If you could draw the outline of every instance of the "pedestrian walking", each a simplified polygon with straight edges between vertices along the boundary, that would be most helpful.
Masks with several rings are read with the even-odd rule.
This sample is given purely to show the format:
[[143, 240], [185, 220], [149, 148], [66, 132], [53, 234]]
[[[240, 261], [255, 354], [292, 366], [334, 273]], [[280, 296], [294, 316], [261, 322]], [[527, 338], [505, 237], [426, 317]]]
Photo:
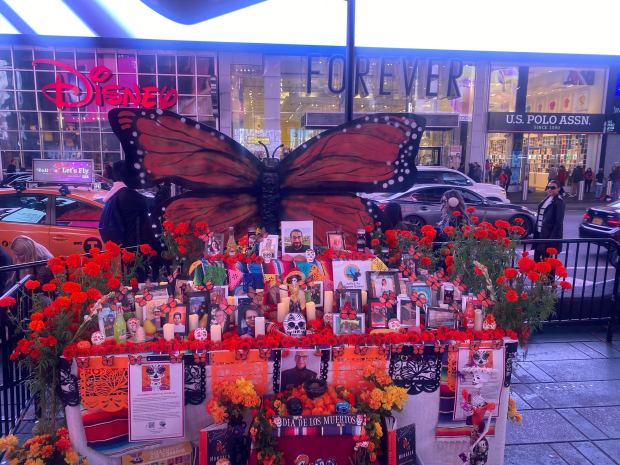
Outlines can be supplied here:
[[587, 169], [584, 174], [585, 188], [585, 192], [587, 193], [591, 192], [591, 188], [593, 179], [594, 178], [594, 174], [591, 168], [587, 168]]
[[551, 180], [556, 180], [558, 175], [558, 167], [554, 166], [556, 165], [551, 165], [549, 171], [549, 175], [548, 179]]
[[599, 168], [599, 169], [595, 177], [596, 181], [596, 185], [595, 198], [597, 199], [601, 199], [603, 192], [604, 185], [605, 179], [603, 168]]
[[572, 196], [575, 197], [578, 192], [580, 182], [584, 180], [584, 168], [580, 165], [576, 165], [572, 171], [571, 176], [571, 186]]
[[568, 173], [565, 168], [564, 165], [560, 165], [557, 175], [556, 179], [555, 179], [560, 187], [560, 195], [564, 195], [565, 191], [564, 192], [564, 187], [566, 183], [568, 177]]
[[[560, 186], [558, 182], [554, 180], [550, 180], [547, 184], [546, 189], [547, 197], [538, 205], [536, 226], [534, 232], [534, 239], [563, 239], [563, 225], [565, 213], [565, 202], [559, 194], [560, 190]], [[550, 241], [548, 242], [534, 244], [535, 253], [534, 258], [537, 261], [549, 256], [547, 252], [547, 248], [554, 248], [559, 252], [562, 248], [562, 244], [559, 242]]]
[[492, 182], [492, 164], [490, 159], [487, 159], [485, 163], [484, 170], [485, 181], [489, 183]]

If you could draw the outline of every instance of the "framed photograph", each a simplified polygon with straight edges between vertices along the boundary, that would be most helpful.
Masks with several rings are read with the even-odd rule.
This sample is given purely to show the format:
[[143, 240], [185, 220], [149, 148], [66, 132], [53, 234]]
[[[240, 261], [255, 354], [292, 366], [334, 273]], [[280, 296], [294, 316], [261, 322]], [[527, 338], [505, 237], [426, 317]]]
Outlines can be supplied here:
[[409, 297], [399, 296], [397, 302], [397, 318], [401, 323], [402, 327], [417, 327], [425, 325], [426, 313], [426, 307], [416, 306]]
[[102, 307], [102, 310], [99, 312], [98, 317], [99, 331], [108, 339], [114, 339], [114, 322], [116, 318], [116, 311], [108, 305]]
[[370, 328], [387, 328], [387, 325], [389, 317], [389, 310], [386, 304], [379, 302], [370, 302], [369, 311], [369, 324]]
[[155, 326], [158, 331], [162, 329], [162, 319], [165, 315], [165, 311], [161, 308], [167, 304], [167, 299], [160, 299], [162, 298], [154, 299], [148, 302], [147, 302], [144, 315], [145, 320], [150, 320]]
[[271, 258], [275, 260], [278, 256], [279, 244], [279, 235], [268, 235], [267, 237], [263, 238], [259, 244], [259, 254], [262, 258], [264, 252], [271, 252]]
[[188, 293], [194, 291], [193, 284], [193, 280], [188, 280], [176, 279], [175, 284], [175, 290], [174, 295], [175, 299], [181, 301], [185, 301]]
[[354, 289], [367, 290], [366, 272], [371, 271], [371, 260], [336, 260], [332, 262], [334, 287], [337, 288], [340, 284], [347, 289]]
[[282, 241], [282, 254], [294, 255], [305, 255], [306, 250], [313, 248], [313, 221], [284, 221], [281, 223]]
[[262, 317], [263, 315], [259, 309], [249, 301], [250, 302], [242, 302], [236, 309], [237, 316], [236, 317], [238, 333], [240, 336], [255, 337], [255, 321], [256, 317]]
[[252, 299], [250, 296], [246, 295], [235, 295], [234, 298], [234, 304], [237, 308], [238, 307], [242, 305], [247, 305], [252, 303]]
[[322, 351], [306, 350], [299, 349], [297, 350], [289, 350], [281, 357], [280, 368], [280, 390], [290, 389], [299, 386], [307, 381], [320, 378], [322, 358]]
[[168, 323], [172, 323], [174, 326], [174, 334], [187, 334], [187, 307], [183, 305], [176, 305], [168, 314]]
[[162, 285], [150, 283], [139, 283], [138, 287], [140, 291], [148, 290], [148, 291], [154, 299], [167, 299], [169, 295], [168, 289], [168, 285]]
[[323, 307], [323, 295], [324, 283], [321, 281], [316, 281], [311, 283], [309, 287], [310, 295], [310, 301], [314, 302], [317, 307]]
[[344, 238], [344, 234], [342, 232], [332, 231], [327, 233], [327, 239], [328, 247], [336, 251], [342, 250], [346, 249]]
[[208, 312], [210, 304], [210, 296], [208, 292], [191, 292], [186, 295], [186, 299], [184, 300], [187, 304], [188, 310], [188, 314], [195, 314], [202, 315]]
[[213, 233], [209, 238], [209, 239], [205, 244], [205, 249], [204, 251], [205, 255], [215, 255], [223, 253], [225, 245], [224, 238], [224, 233]]
[[456, 324], [457, 320], [457, 314], [451, 310], [438, 307], [427, 307], [426, 324], [426, 328], [436, 328], [443, 327], [454, 328]]
[[365, 334], [365, 315], [361, 314], [358, 314], [355, 319], [342, 319], [339, 314], [333, 314], [333, 330], [334, 334], [338, 335], [349, 334]]
[[228, 286], [215, 286], [209, 291], [210, 303], [213, 304], [218, 304], [223, 301], [226, 302], [228, 295]]
[[366, 273], [367, 279], [367, 286], [369, 295], [369, 299], [378, 299], [385, 293], [392, 292], [396, 295], [400, 295], [400, 290], [398, 272], [396, 271], [370, 271]]
[[230, 330], [230, 317], [223, 308], [218, 305], [211, 305], [209, 309], [208, 315], [207, 326], [209, 328], [214, 324], [219, 324], [222, 328], [222, 333], [226, 332]]
[[432, 291], [431, 287], [424, 282], [407, 282], [406, 291], [407, 297], [410, 297], [413, 292], [415, 292], [419, 295], [423, 294], [426, 299], [427, 306], [432, 306], [436, 303], [434, 298], [435, 292]]
[[449, 283], [442, 283], [442, 284], [439, 290], [438, 303], [437, 301], [438, 306], [443, 308], [447, 308], [455, 302], [455, 300], [460, 300], [460, 296], [458, 295], [457, 290], [453, 284]]
[[266, 305], [275, 306], [280, 302], [280, 290], [278, 285], [276, 281], [272, 281], [266, 279], [264, 285], [264, 302]]
[[347, 289], [343, 290], [337, 290], [337, 307], [338, 311], [342, 311], [348, 303], [356, 313], [361, 313], [363, 309], [362, 304], [362, 299], [361, 290], [357, 289]]

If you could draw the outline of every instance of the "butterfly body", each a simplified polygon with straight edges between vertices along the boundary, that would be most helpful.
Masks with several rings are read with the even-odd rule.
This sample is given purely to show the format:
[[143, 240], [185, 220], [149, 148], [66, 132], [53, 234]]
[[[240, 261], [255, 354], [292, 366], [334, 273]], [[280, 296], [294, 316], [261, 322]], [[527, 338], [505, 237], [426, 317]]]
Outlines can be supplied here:
[[129, 165], [139, 181], [135, 187], [150, 187], [162, 182], [173, 182], [190, 191], [166, 202], [164, 216], [175, 223], [194, 223], [208, 218], [210, 230], [220, 233], [235, 225], [240, 232], [260, 225], [271, 233], [277, 233], [280, 221], [314, 220], [314, 245], [325, 245], [326, 233], [337, 227], [354, 237], [358, 227], [380, 220], [381, 214], [372, 202], [358, 197], [356, 193], [404, 192], [414, 184], [416, 171], [415, 163], [425, 120], [417, 115], [402, 113], [369, 115], [328, 130], [307, 141], [280, 160], [269, 156], [262, 161], [237, 142], [216, 130], [169, 111], [161, 110], [117, 108], [109, 112], [110, 125], [121, 142]]

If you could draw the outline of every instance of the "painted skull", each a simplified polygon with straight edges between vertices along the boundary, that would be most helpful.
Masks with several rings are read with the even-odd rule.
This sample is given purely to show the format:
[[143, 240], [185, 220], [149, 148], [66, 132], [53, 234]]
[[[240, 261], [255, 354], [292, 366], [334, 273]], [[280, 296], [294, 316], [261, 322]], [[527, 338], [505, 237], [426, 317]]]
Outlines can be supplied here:
[[333, 326], [333, 313], [324, 313], [323, 318], [325, 325], [329, 326]]
[[401, 328], [401, 323], [398, 319], [394, 318], [393, 318], [388, 321], [388, 328], [392, 331], [398, 332]]
[[285, 317], [283, 322], [285, 333], [289, 336], [298, 337], [305, 336], [306, 332], [306, 321], [300, 313], [294, 312], [295, 313], [290, 313]]
[[495, 330], [497, 326], [496, 321], [495, 323], [494, 319], [486, 318], [484, 320], [482, 326], [483, 330], [487, 331], [490, 330]]
[[152, 364], [147, 366], [145, 371], [149, 379], [150, 383], [151, 389], [155, 391], [157, 390], [161, 390], [162, 387], [162, 383], [166, 370], [163, 364]]
[[206, 328], [199, 327], [194, 330], [194, 337], [196, 341], [206, 341], [208, 338], [208, 332]]
[[315, 253], [314, 249], [310, 248], [311, 249], [306, 250], [305, 254], [306, 260], [309, 263], [314, 262], [316, 257], [316, 253]]
[[472, 359], [474, 366], [479, 367], [486, 367], [488, 363], [490, 356], [490, 352], [486, 350], [475, 350], [472, 356]]
[[127, 320], [126, 326], [127, 324], [127, 329], [131, 337], [134, 337], [136, 333], [139, 326], [139, 322], [138, 318], [134, 317], [132, 317]]
[[92, 333], [91, 337], [91, 341], [93, 345], [101, 345], [105, 342], [105, 338], [104, 334], [100, 331], [96, 331]]
[[262, 257], [265, 263], [269, 264], [273, 257], [273, 253], [269, 250], [265, 250], [262, 254]]

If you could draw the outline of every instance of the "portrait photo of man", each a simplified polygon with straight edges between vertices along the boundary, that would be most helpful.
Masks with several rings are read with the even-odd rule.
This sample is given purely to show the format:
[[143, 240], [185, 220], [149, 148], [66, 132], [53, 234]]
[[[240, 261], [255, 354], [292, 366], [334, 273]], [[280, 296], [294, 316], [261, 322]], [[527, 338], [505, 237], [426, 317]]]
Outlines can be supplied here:
[[[289, 389], [300, 385], [307, 381], [312, 380], [317, 378], [320, 367], [321, 360], [319, 356], [315, 356], [311, 351], [295, 351], [294, 354], [282, 360], [281, 380], [280, 385], [281, 389]], [[294, 363], [293, 368], [284, 369], [285, 365]], [[308, 366], [309, 365], [316, 370], [309, 369]]]
[[298, 229], [293, 229], [290, 233], [290, 240], [291, 244], [285, 247], [285, 253], [306, 253], [304, 252], [310, 248], [302, 243], [303, 235], [302, 231]]
[[299, 255], [304, 255], [307, 250], [313, 248], [313, 221], [284, 221], [281, 223], [282, 237], [282, 254]]

